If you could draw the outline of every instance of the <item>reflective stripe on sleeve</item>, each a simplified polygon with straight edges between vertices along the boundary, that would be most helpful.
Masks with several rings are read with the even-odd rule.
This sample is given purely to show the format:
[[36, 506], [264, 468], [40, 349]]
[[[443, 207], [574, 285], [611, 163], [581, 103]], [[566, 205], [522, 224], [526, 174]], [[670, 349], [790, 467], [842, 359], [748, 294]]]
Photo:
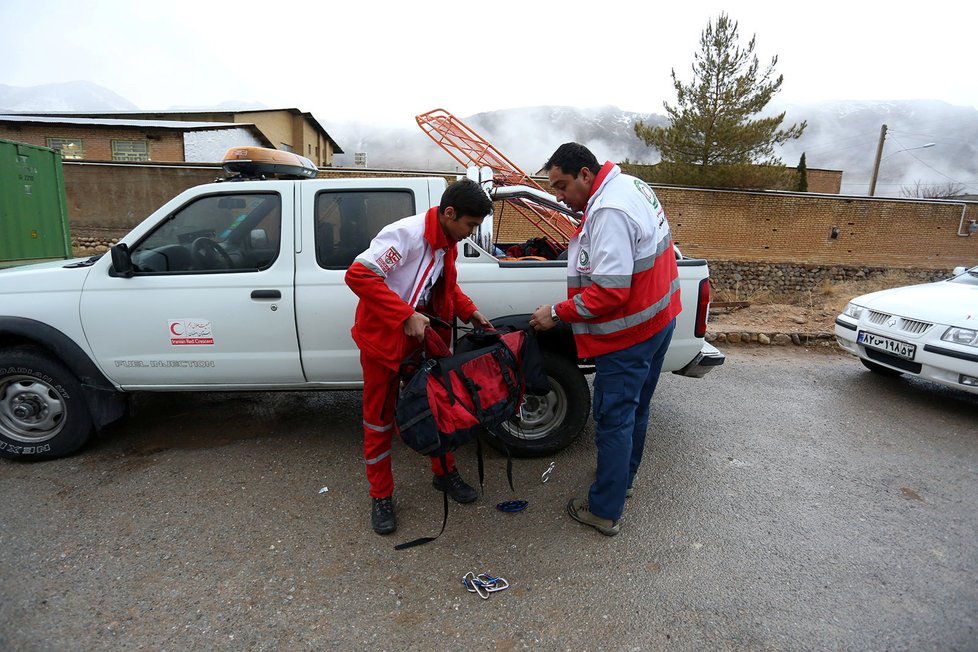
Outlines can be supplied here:
[[391, 429], [395, 424], [392, 422], [385, 425], [377, 425], [373, 424], [363, 421], [362, 425], [372, 430], [379, 432], [385, 432]]
[[363, 258], [357, 257], [354, 262], [359, 263], [382, 278], [386, 278], [386, 274], [377, 266], [375, 262]]

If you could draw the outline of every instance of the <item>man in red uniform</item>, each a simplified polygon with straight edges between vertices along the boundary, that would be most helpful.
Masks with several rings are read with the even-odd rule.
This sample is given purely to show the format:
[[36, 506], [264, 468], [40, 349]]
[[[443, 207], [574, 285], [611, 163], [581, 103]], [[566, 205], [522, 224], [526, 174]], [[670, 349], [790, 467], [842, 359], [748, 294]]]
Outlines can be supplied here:
[[[371, 525], [378, 534], [390, 534], [397, 528], [392, 499], [391, 441], [394, 430], [394, 403], [398, 388], [397, 375], [399, 365], [421, 346], [430, 321], [425, 312], [449, 323], [456, 318], [490, 329], [491, 324], [457, 285], [456, 259], [458, 242], [472, 234], [492, 210], [492, 203], [479, 184], [464, 178], [452, 184], [442, 196], [440, 205], [421, 214], [401, 219], [385, 227], [350, 267], [344, 280], [359, 298], [352, 335], [359, 348], [364, 381], [363, 400], [364, 453], [372, 503]], [[448, 468], [444, 470], [438, 457], [432, 457], [433, 485], [438, 491], [447, 488], [448, 494], [459, 503], [472, 503], [479, 494], [459, 476], [452, 453], [445, 455]], [[450, 343], [451, 333], [433, 326], [431, 335]]]
[[620, 531], [619, 521], [643, 456], [651, 401], [681, 307], [678, 274], [670, 228], [663, 209], [651, 188], [639, 179], [621, 173], [620, 167], [608, 161], [602, 166], [587, 148], [577, 143], [567, 143], [559, 147], [544, 166], [557, 199], [584, 216], [568, 247], [568, 300], [538, 307], [529, 322], [538, 330], [548, 330], [561, 320], [570, 323], [579, 357], [593, 358], [595, 367], [593, 412], [597, 453], [596, 476], [586, 498], [574, 498], [566, 506], [571, 517], [611, 537]]

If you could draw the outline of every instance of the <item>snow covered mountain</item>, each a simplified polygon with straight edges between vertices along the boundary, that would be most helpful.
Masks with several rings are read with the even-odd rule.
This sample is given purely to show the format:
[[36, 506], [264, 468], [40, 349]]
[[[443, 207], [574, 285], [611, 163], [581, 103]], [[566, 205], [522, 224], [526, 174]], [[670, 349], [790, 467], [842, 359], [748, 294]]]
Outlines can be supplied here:
[[53, 83], [30, 87], [14, 87], [0, 84], [0, 112], [31, 112], [116, 111], [139, 110], [136, 106], [111, 90], [87, 81], [75, 81], [63, 83]]

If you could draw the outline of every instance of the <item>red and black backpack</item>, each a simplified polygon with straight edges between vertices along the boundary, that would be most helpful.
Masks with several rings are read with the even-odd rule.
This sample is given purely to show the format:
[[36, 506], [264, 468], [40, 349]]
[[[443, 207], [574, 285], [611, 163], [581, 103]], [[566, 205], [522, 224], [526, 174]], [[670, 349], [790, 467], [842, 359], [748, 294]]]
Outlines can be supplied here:
[[[398, 395], [395, 407], [395, 423], [400, 436], [409, 447], [427, 456], [441, 456], [443, 469], [448, 467], [443, 456], [475, 438], [478, 445], [480, 485], [483, 477], [483, 461], [479, 436], [486, 431], [491, 431], [516, 415], [525, 392], [542, 393], [549, 391], [549, 384], [543, 371], [542, 358], [532, 330], [506, 327], [499, 330], [474, 330], [458, 339], [454, 354], [443, 357], [434, 357], [432, 344], [425, 346], [418, 365], [401, 365], [411, 370]], [[402, 549], [425, 543], [438, 537], [427, 537], [395, 546]], [[444, 529], [448, 511], [447, 491], [444, 496], [445, 513]], [[436, 334], [429, 330], [425, 338], [438, 338]], [[509, 463], [507, 473], [512, 487], [511, 467]]]

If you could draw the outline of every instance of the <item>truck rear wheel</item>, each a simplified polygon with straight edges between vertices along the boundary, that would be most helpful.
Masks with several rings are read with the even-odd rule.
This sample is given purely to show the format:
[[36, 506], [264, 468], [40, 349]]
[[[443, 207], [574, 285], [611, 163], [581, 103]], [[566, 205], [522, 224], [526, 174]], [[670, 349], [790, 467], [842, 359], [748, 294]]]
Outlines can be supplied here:
[[516, 457], [529, 457], [549, 455], [566, 447], [579, 435], [586, 423], [590, 411], [591, 397], [587, 381], [575, 362], [556, 353], [544, 352], [544, 367], [552, 389], [546, 396], [525, 396], [517, 417], [501, 425], [488, 439], [491, 446], [503, 451], [508, 450]]
[[24, 460], [50, 459], [71, 454], [80, 448], [90, 437], [93, 431], [93, 424], [78, 379], [61, 364], [40, 350], [29, 348], [15, 348], [0, 351], [0, 457]]

